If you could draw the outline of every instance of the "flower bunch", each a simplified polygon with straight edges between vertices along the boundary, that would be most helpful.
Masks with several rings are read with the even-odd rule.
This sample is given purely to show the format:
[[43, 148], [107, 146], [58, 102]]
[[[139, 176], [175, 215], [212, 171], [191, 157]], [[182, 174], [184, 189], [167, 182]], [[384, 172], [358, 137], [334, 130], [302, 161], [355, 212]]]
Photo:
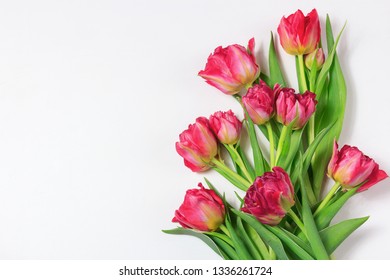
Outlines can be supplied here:
[[[336, 48], [342, 32], [334, 39], [330, 19], [326, 18], [326, 29], [327, 55], [321, 47], [321, 29], [317, 11], [313, 10], [305, 16], [300, 10], [289, 16], [282, 18], [277, 30], [282, 48], [289, 54], [295, 56], [299, 89], [290, 88], [285, 81], [276, 52], [272, 34], [269, 52], [269, 74], [262, 72], [254, 56], [255, 42], [253, 38], [249, 40], [247, 47], [235, 44], [225, 47], [219, 46], [208, 58], [205, 68], [198, 73], [207, 83], [239, 102], [245, 117], [241, 120], [230, 110], [225, 112], [219, 111], [208, 117], [199, 117], [182, 132], [176, 145], [176, 151], [183, 159], [186, 166], [194, 172], [203, 172], [210, 169], [215, 170], [236, 187], [239, 207], [235, 207], [206, 179], [208, 190], [199, 182], [199, 188], [188, 190], [182, 204], [175, 213], [172, 221], [179, 223], [181, 227], [163, 232], [174, 234], [191, 234], [199, 237], [224, 259], [330, 259], [333, 252], [346, 238], [366, 221], [368, 217], [350, 219], [335, 223], [331, 223], [334, 217], [351, 197], [370, 188], [388, 176], [375, 161], [355, 147], [345, 145], [339, 150], [337, 142], [342, 130], [346, 101], [346, 87], [340, 64], [336, 54]], [[249, 138], [250, 147], [243, 146], [241, 139], [244, 129]], [[327, 176], [335, 184], [326, 192]], [[260, 132], [269, 142], [260, 146]], [[269, 147], [268, 152], [263, 150], [264, 145]], [[246, 153], [253, 153], [251, 158]]]

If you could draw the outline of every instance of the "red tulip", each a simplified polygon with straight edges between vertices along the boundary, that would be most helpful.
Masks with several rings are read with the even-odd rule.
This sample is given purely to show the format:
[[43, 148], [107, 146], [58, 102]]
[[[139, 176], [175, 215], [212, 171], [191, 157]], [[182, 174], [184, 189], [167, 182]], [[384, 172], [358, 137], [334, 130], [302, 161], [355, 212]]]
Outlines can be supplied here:
[[282, 88], [276, 95], [276, 120], [281, 123], [287, 126], [295, 120], [295, 121], [292, 127], [293, 130], [301, 129], [307, 122], [314, 112], [317, 102], [315, 99], [315, 94], [311, 92], [307, 91], [303, 94], [295, 94], [294, 89], [288, 88]]
[[187, 130], [183, 131], [179, 136], [179, 142], [176, 142], [176, 150], [180, 156], [184, 157], [184, 162], [186, 166], [195, 172], [204, 171], [210, 168], [208, 164], [217, 154], [218, 150], [217, 141], [215, 137], [209, 127], [209, 124], [207, 119], [203, 117], [199, 117], [194, 124], [190, 124]]
[[184, 201], [177, 211], [175, 211], [175, 215], [171, 222], [178, 222], [181, 226], [202, 231], [213, 231], [217, 230], [224, 220], [225, 214], [225, 208], [222, 200], [213, 190], [205, 189], [201, 183], [199, 185], [200, 189], [193, 189], [187, 190]]
[[223, 48], [220, 46], [215, 49], [214, 53], [209, 56], [205, 69], [200, 71], [198, 75], [205, 79], [207, 83], [217, 88], [226, 94], [231, 95], [238, 93], [245, 87], [251, 86], [258, 76], [260, 71], [259, 67], [256, 63], [254, 55], [254, 38], [249, 40], [248, 47], [248, 51], [245, 47], [236, 44]]
[[264, 82], [260, 80], [260, 84], [257, 84], [252, 87], [248, 89], [247, 93], [242, 98], [243, 104], [251, 119], [255, 124], [260, 125], [265, 123], [269, 121], [269, 119], [273, 116], [274, 112], [274, 93], [272, 89]]
[[316, 10], [314, 9], [305, 17], [301, 10], [297, 10], [294, 14], [292, 14], [286, 18], [284, 16], [281, 20], [277, 30], [279, 35], [281, 44], [286, 52], [292, 55], [301, 55], [310, 53], [315, 50], [320, 39], [320, 27], [319, 18]]
[[244, 199], [244, 206], [241, 210], [244, 212], [254, 215], [261, 223], [271, 225], [273, 226], [279, 224], [280, 222], [289, 210], [295, 203], [294, 198], [294, 189], [287, 173], [281, 167], [274, 167], [272, 172], [265, 172], [263, 176], [257, 177], [252, 186], [248, 189]]
[[240, 138], [240, 135], [242, 127], [242, 123], [235, 115], [230, 109], [229, 111], [225, 112], [220, 111], [213, 114], [209, 119], [210, 128], [214, 133], [217, 137], [220, 142], [224, 144], [233, 144], [237, 143]]
[[366, 190], [380, 181], [388, 177], [385, 171], [379, 169], [379, 165], [372, 159], [364, 154], [356, 147], [352, 147], [348, 145], [344, 145], [339, 152], [338, 149], [338, 145], [336, 141], [334, 143], [333, 153], [330, 161], [328, 165], [328, 176], [341, 185], [346, 190], [353, 188], [363, 183], [365, 183], [359, 187], [358, 192]]

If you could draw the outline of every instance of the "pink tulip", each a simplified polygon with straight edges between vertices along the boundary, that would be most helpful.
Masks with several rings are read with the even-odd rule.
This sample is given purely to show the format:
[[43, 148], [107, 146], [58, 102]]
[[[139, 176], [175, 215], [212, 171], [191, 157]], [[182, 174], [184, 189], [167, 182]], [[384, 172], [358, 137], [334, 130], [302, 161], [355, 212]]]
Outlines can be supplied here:
[[276, 95], [276, 120], [281, 123], [287, 126], [294, 121], [292, 128], [293, 130], [301, 129], [307, 122], [314, 112], [317, 102], [315, 99], [315, 94], [311, 92], [307, 91], [303, 94], [295, 94], [294, 89], [288, 88], [282, 88]]
[[310, 53], [315, 50], [320, 39], [320, 27], [319, 18], [316, 10], [314, 9], [305, 17], [301, 10], [297, 10], [294, 14], [292, 14], [286, 18], [284, 16], [281, 20], [277, 30], [279, 35], [281, 44], [284, 49], [288, 54], [295, 55], [301, 55]]
[[238, 93], [245, 87], [251, 86], [258, 76], [260, 72], [259, 66], [256, 63], [254, 55], [254, 38], [249, 40], [248, 47], [248, 51], [245, 47], [236, 44], [223, 48], [220, 46], [215, 49], [214, 53], [209, 56], [206, 66], [204, 70], [199, 71], [198, 75], [205, 79], [207, 83], [217, 88], [226, 94], [231, 95]]
[[253, 122], [258, 125], [264, 124], [269, 121], [269, 119], [273, 116], [274, 112], [274, 93], [272, 89], [264, 82], [260, 80], [260, 84], [257, 84], [248, 89], [247, 93], [242, 97], [242, 101], [244, 106], [250, 117]]
[[252, 186], [248, 189], [244, 199], [244, 206], [241, 210], [244, 212], [254, 215], [261, 223], [271, 225], [273, 226], [279, 224], [280, 222], [289, 210], [295, 203], [294, 198], [294, 189], [287, 173], [281, 167], [274, 167], [272, 172], [265, 172], [263, 176], [257, 177]]
[[316, 59], [317, 69], [317, 70], [321, 69], [325, 61], [325, 56], [322, 48], [320, 48], [310, 53], [305, 56], [305, 64], [308, 69], [311, 70], [314, 61], [314, 57]]
[[171, 222], [178, 222], [181, 226], [202, 231], [216, 231], [224, 221], [225, 213], [225, 208], [222, 200], [213, 190], [205, 189], [201, 183], [199, 184], [200, 189], [193, 189], [187, 190], [184, 201], [177, 211], [175, 211], [175, 215]]
[[224, 144], [236, 144], [240, 138], [240, 135], [242, 127], [242, 123], [230, 109], [229, 111], [225, 112], [219, 111], [210, 116], [209, 121], [210, 127], [211, 129], [217, 137], [220, 142]]
[[341, 185], [346, 190], [353, 188], [363, 183], [365, 183], [359, 187], [358, 192], [364, 191], [380, 181], [388, 177], [385, 171], [379, 169], [379, 165], [372, 159], [364, 154], [356, 147], [352, 147], [348, 145], [344, 145], [339, 152], [338, 149], [338, 145], [336, 141], [334, 143], [333, 153], [330, 161], [328, 165], [328, 176]]
[[194, 172], [198, 172], [208, 170], [210, 161], [217, 155], [218, 149], [217, 145], [217, 141], [215, 137], [209, 127], [209, 124], [207, 119], [203, 117], [199, 117], [194, 124], [190, 124], [187, 130], [183, 131], [179, 136], [179, 142], [176, 142], [176, 150], [180, 156], [184, 158], [184, 164]]

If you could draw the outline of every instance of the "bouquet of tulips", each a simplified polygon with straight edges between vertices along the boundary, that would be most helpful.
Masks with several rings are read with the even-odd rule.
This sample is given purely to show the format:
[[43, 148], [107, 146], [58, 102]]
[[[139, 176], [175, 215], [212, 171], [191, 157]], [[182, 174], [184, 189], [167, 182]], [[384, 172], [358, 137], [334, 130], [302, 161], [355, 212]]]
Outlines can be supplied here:
[[[351, 197], [369, 189], [378, 182], [388, 177], [375, 161], [361, 152], [357, 147], [346, 145], [339, 149], [337, 142], [342, 130], [346, 101], [346, 87], [341, 67], [335, 50], [343, 30], [334, 39], [329, 16], [326, 20], [326, 38], [327, 52], [322, 49], [320, 20], [315, 9], [305, 16], [300, 10], [281, 20], [277, 30], [282, 48], [289, 54], [295, 56], [299, 93], [287, 85], [282, 72], [272, 36], [269, 51], [269, 74], [262, 72], [256, 61], [254, 53], [254, 38], [250, 39], [247, 48], [237, 44], [217, 48], [208, 58], [205, 69], [198, 73], [208, 83], [240, 103], [245, 117], [242, 121], [231, 111], [213, 113], [209, 118], [199, 117], [181, 134], [175, 148], [184, 161], [185, 165], [195, 173], [213, 169], [224, 177], [235, 187], [238, 207], [234, 206], [206, 178], [207, 189], [200, 182], [197, 188], [187, 190], [183, 203], [176, 211], [172, 221], [179, 223], [181, 227], [163, 231], [172, 234], [186, 234], [199, 237], [224, 259], [331, 259], [334, 251], [348, 236], [366, 221], [368, 217], [350, 219], [332, 224], [333, 218]], [[249, 145], [245, 145], [242, 137], [244, 128]], [[327, 188], [329, 178], [333, 183], [333, 187]], [[267, 152], [261, 147], [270, 147]]]

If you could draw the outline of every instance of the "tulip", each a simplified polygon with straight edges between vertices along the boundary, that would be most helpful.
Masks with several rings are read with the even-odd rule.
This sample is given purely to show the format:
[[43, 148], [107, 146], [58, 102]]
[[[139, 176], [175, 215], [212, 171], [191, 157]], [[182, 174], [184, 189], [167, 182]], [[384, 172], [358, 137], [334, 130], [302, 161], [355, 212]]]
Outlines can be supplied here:
[[225, 112], [220, 112], [222, 111], [217, 112], [210, 116], [209, 121], [210, 127], [211, 129], [217, 137], [220, 142], [224, 144], [236, 144], [240, 138], [240, 135], [242, 127], [242, 123], [230, 109], [229, 111]]
[[179, 136], [179, 140], [176, 144], [176, 150], [180, 156], [184, 157], [184, 164], [194, 172], [204, 171], [210, 169], [209, 164], [211, 161], [217, 154], [218, 150], [217, 141], [210, 128], [207, 118], [199, 117], [194, 124], [190, 124], [187, 130], [183, 131]]
[[244, 199], [244, 205], [241, 210], [244, 212], [251, 214], [257, 218], [261, 223], [273, 226], [279, 224], [280, 222], [290, 209], [295, 203], [294, 198], [294, 189], [287, 173], [281, 167], [274, 167], [272, 172], [265, 172], [263, 176], [257, 177], [252, 186], [248, 189]]
[[313, 61], [314, 63], [314, 58], [316, 59], [317, 69], [317, 70], [321, 69], [323, 64], [324, 64], [325, 58], [324, 53], [322, 48], [320, 48], [310, 53], [305, 56], [305, 63], [306, 67], [310, 70], [312, 69]]
[[236, 44], [223, 48], [220, 46], [215, 49], [214, 53], [209, 56], [204, 70], [199, 71], [198, 75], [205, 79], [207, 83], [217, 88], [226, 94], [231, 95], [238, 93], [245, 87], [251, 86], [258, 76], [260, 72], [260, 68], [256, 63], [254, 55], [254, 38], [249, 40], [248, 47], [248, 51], [245, 47]]
[[335, 140], [334, 144], [332, 157], [328, 165], [328, 176], [341, 185], [344, 190], [347, 190], [363, 184], [359, 187], [358, 192], [366, 190], [380, 181], [388, 177], [385, 171], [379, 169], [379, 165], [372, 159], [364, 154], [356, 147], [352, 147], [348, 145], [344, 145], [339, 152], [337, 143]]
[[316, 95], [314, 93], [307, 91], [303, 94], [295, 94], [294, 89], [288, 88], [283, 88], [277, 93], [276, 100], [276, 120], [281, 123], [287, 126], [294, 121], [292, 128], [293, 130], [301, 129], [307, 122], [314, 112], [317, 102], [315, 99]]
[[274, 113], [274, 95], [273, 91], [264, 81], [260, 81], [260, 84], [257, 84], [252, 87], [248, 89], [247, 93], [242, 97], [242, 102], [251, 119], [255, 124], [260, 125], [267, 123]]
[[178, 222], [181, 226], [202, 231], [213, 231], [217, 230], [224, 220], [225, 214], [225, 208], [222, 200], [213, 190], [205, 189], [201, 183], [199, 185], [200, 189], [193, 189], [187, 190], [184, 201], [177, 211], [175, 211], [175, 215], [171, 222]]
[[286, 18], [284, 17], [282, 18], [278, 27], [277, 31], [279, 35], [281, 44], [285, 51], [289, 54], [294, 55], [298, 55], [309, 54], [315, 50], [320, 39], [320, 27], [319, 18], [316, 10], [314, 9], [305, 17], [301, 10], [297, 10], [294, 14], [292, 14]]

